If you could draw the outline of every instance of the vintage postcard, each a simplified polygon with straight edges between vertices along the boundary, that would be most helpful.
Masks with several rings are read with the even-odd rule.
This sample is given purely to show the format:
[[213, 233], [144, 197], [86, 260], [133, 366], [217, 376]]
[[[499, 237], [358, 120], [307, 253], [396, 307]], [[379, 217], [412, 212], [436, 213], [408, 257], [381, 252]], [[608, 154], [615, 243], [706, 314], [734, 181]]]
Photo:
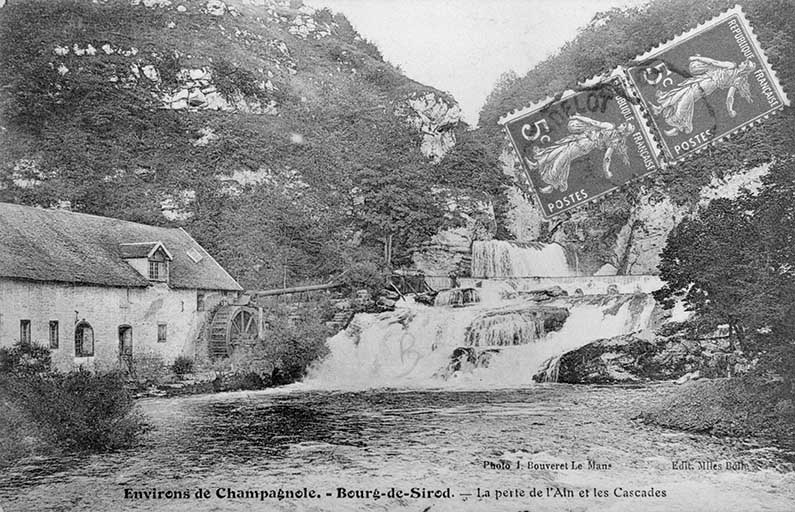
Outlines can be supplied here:
[[628, 94], [620, 70], [615, 70], [608, 78], [591, 80], [592, 84], [575, 91], [568, 91], [556, 100], [549, 100], [510, 114], [501, 119], [545, 217], [551, 218], [605, 195], [627, 182], [649, 174], [659, 167], [657, 148], [633, 97]]
[[629, 77], [641, 98], [665, 151], [666, 158], [675, 161], [693, 154], [716, 140], [741, 130], [783, 108], [789, 102], [752, 29], [739, 6], [638, 57], [635, 65], [629, 68]]
[[795, 0], [744, 0], [743, 11], [719, 0], [0, 0], [0, 512], [795, 512], [795, 115], [787, 97], [795, 83]]

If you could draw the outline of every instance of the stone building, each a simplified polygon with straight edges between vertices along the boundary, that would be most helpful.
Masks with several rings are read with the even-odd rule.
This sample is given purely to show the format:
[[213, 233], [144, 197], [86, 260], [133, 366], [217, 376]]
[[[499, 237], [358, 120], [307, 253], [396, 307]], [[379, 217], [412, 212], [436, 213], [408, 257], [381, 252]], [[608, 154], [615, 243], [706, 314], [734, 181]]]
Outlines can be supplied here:
[[182, 355], [190, 357], [201, 356], [197, 341], [210, 311], [220, 302], [232, 302], [243, 288], [182, 228], [163, 228], [98, 216], [0, 203], [0, 346], [10, 346], [19, 341], [33, 342], [50, 347], [54, 366], [64, 370], [81, 366], [91, 369], [105, 369], [128, 365], [147, 354], [155, 354], [167, 363]]

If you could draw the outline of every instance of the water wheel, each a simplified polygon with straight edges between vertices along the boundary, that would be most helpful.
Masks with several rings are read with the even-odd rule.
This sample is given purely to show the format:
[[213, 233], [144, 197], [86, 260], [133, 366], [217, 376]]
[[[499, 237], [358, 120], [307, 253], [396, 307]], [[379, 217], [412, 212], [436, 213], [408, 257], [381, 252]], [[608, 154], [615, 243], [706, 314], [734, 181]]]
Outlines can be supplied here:
[[252, 308], [241, 306], [226, 305], [220, 307], [214, 315], [210, 327], [209, 354], [211, 358], [219, 358], [228, 357], [236, 345], [253, 342], [258, 338], [259, 334], [257, 311]]

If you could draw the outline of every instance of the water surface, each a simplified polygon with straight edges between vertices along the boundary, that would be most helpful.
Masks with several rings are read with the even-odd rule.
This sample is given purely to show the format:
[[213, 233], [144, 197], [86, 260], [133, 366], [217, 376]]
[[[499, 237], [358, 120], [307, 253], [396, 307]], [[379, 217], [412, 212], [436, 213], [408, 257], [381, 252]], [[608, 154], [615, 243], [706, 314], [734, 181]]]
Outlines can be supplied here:
[[[78, 510], [259, 510], [292, 511], [348, 510], [481, 511], [637, 511], [704, 511], [745, 510], [782, 512], [795, 509], [795, 476], [784, 452], [751, 443], [667, 431], [630, 420], [641, 405], [665, 391], [665, 386], [631, 388], [557, 385], [541, 385], [519, 390], [465, 391], [391, 391], [343, 392], [283, 391], [246, 392], [141, 401], [140, 405], [153, 427], [138, 447], [120, 453], [29, 460], [0, 475], [0, 503], [5, 511]], [[285, 490], [318, 492], [318, 498], [272, 499], [218, 498], [216, 491], [223, 495], [244, 490]], [[392, 488], [409, 493], [411, 489], [449, 491], [451, 498], [384, 497]], [[673, 462], [735, 464], [739, 470], [673, 469]], [[125, 499], [125, 493], [158, 491], [190, 494], [191, 498]], [[627, 490], [652, 492], [665, 490], [665, 498], [616, 497]], [[494, 499], [497, 489], [504, 495], [537, 488], [544, 496]], [[338, 498], [339, 488], [358, 495], [370, 495], [364, 498]], [[210, 490], [211, 498], [192, 498], [198, 488]], [[545, 469], [545, 464], [568, 464], [568, 469]], [[588, 459], [608, 469], [587, 469]], [[594, 490], [607, 492], [607, 497], [593, 498]], [[571, 469], [572, 464], [583, 464], [584, 469]], [[383, 496], [373, 499], [376, 488]]]

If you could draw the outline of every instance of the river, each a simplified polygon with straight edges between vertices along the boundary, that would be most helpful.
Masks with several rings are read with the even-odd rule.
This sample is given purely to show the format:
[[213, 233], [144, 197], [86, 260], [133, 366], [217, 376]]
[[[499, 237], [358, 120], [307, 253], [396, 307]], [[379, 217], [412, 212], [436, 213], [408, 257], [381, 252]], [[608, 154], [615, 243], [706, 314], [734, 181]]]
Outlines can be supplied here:
[[[0, 475], [0, 505], [6, 511], [77, 510], [159, 510], [374, 511], [401, 510], [418, 511], [714, 511], [737, 510], [784, 512], [795, 509], [795, 475], [783, 452], [753, 444], [663, 430], [631, 419], [639, 408], [664, 392], [670, 384], [640, 387], [611, 387], [546, 384], [526, 388], [483, 391], [412, 391], [378, 390], [351, 392], [313, 391], [297, 386], [285, 389], [139, 401], [139, 405], [152, 427], [138, 447], [121, 452], [25, 461]], [[228, 498], [234, 491], [275, 490], [317, 492], [312, 498]], [[673, 469], [674, 464], [713, 462], [723, 469]], [[412, 487], [418, 493], [439, 491], [451, 497], [411, 497]], [[628, 491], [657, 493], [659, 497], [625, 497]], [[189, 494], [189, 498], [167, 498], [167, 492]], [[163, 491], [159, 500], [142, 496], [154, 491]], [[351, 494], [370, 497], [340, 497], [340, 488]], [[195, 498], [198, 489], [206, 490], [210, 497]], [[600, 466], [588, 470], [589, 460]], [[397, 490], [409, 496], [394, 497]], [[739, 469], [724, 469], [729, 463]]]

